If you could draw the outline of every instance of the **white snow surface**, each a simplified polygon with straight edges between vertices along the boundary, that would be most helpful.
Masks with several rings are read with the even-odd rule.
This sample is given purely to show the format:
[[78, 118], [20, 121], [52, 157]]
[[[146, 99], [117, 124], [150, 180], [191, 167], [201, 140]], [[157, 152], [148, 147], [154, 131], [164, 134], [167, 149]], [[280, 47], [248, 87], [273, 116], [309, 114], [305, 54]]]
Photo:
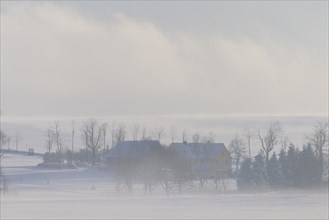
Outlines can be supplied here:
[[35, 166], [42, 161], [42, 157], [10, 154], [6, 154], [1, 163], [4, 172], [9, 183], [9, 192], [1, 195], [1, 208], [0, 219], [328, 219], [328, 191], [296, 191], [292, 190], [243, 193], [230, 186], [228, 191], [219, 193], [213, 190], [207, 190], [200, 192], [197, 187], [180, 195], [174, 193], [167, 197], [160, 186], [156, 186], [152, 195], [145, 195], [140, 184], [136, 184], [133, 194], [129, 196], [122, 188], [119, 192], [116, 188], [118, 181], [112, 173], [98, 168], [88, 168], [72, 170], [53, 170], [39, 169]]

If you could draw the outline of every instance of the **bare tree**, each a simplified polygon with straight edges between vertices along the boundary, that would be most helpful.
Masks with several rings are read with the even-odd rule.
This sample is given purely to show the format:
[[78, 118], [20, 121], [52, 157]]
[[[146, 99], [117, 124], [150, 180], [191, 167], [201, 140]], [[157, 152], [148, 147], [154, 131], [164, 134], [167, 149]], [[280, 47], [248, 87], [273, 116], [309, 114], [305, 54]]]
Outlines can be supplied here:
[[126, 129], [125, 125], [121, 122], [116, 130], [115, 134], [116, 142], [124, 141], [127, 135], [126, 130]]
[[177, 130], [175, 126], [171, 126], [170, 129], [170, 134], [172, 143], [174, 143], [177, 136]]
[[165, 131], [163, 127], [159, 127], [155, 129], [155, 133], [156, 139], [160, 142], [161, 141], [161, 137], [163, 137], [165, 133]]
[[236, 174], [239, 169], [239, 165], [242, 158], [245, 157], [246, 151], [246, 149], [243, 141], [237, 134], [231, 141], [229, 145], [229, 150], [231, 153], [232, 157], [235, 161], [236, 165], [236, 170], [235, 168]]
[[166, 168], [162, 168], [161, 173], [161, 179], [160, 184], [163, 189], [166, 193], [167, 196], [169, 196], [171, 190], [172, 191], [176, 186], [176, 182], [174, 180], [174, 173], [172, 169]]
[[138, 139], [139, 129], [140, 128], [139, 124], [135, 123], [137, 124], [135, 124], [130, 127], [131, 135], [132, 139], [135, 141], [139, 140]]
[[[4, 174], [3, 173], [2, 166], [0, 166], [0, 194], [3, 193], [7, 193], [8, 191], [8, 183], [6, 179]], [[1, 138], [3, 138], [5, 134], [1, 131], [0, 132], [1, 141], [3, 141], [5, 140]], [[1, 164], [3, 157], [4, 159], [3, 153], [0, 152], [0, 164]]]
[[214, 143], [215, 141], [215, 134], [211, 131], [208, 133], [209, 134], [203, 137], [203, 142], [206, 143]]
[[287, 149], [289, 145], [289, 141], [288, 137], [282, 137], [281, 139], [281, 143], [282, 149], [285, 151], [283, 152], [287, 152]]
[[145, 127], [143, 127], [142, 131], [142, 135], [141, 140], [145, 140], [143, 141], [148, 140], [152, 140], [152, 133], [151, 133], [149, 128], [149, 132], [147, 132], [147, 128]]
[[101, 144], [101, 140], [102, 130], [101, 126], [99, 126], [97, 120], [93, 118], [91, 118], [89, 119], [83, 123], [82, 130], [84, 136], [85, 134], [87, 148], [91, 150], [92, 156], [92, 164], [94, 165], [96, 162], [97, 153], [100, 148]]
[[182, 157], [182, 155], [175, 150], [170, 148], [169, 148], [165, 150], [165, 163], [164, 163], [162, 168], [168, 168], [166, 169], [162, 169], [161, 176], [161, 184], [163, 188], [167, 194], [168, 195], [171, 188], [177, 188], [178, 192], [181, 193], [185, 189], [186, 189], [191, 186], [191, 181], [193, 178], [192, 164], [187, 160]]
[[10, 148], [11, 138], [8, 136], [7, 135], [7, 140], [6, 140], [8, 151]]
[[72, 125], [71, 140], [71, 150], [73, 154], [74, 148], [74, 142], [75, 128], [75, 122], [76, 121], [72, 120]]
[[57, 153], [58, 151], [61, 155], [63, 147], [65, 139], [64, 135], [61, 129], [60, 130], [59, 121], [55, 121], [54, 134], [53, 132], [54, 137], [54, 141], [56, 145], [57, 149]]
[[146, 127], [144, 126], [142, 130], [142, 133], [141, 140], [146, 140], [147, 139], [146, 132]]
[[250, 159], [251, 157], [251, 139], [253, 135], [251, 130], [248, 128], [244, 129], [246, 130], [246, 135], [248, 146], [248, 155]]
[[265, 136], [262, 136], [260, 132], [260, 130], [258, 130], [258, 136], [261, 143], [261, 147], [265, 154], [265, 161], [266, 167], [267, 167], [269, 159], [270, 153], [276, 146], [277, 145], [282, 132], [282, 129], [280, 123], [277, 121], [270, 123], [270, 124], [266, 130], [266, 132]]
[[311, 145], [312, 145], [315, 147], [316, 153], [320, 161], [320, 166], [321, 174], [323, 174], [323, 170], [324, 156], [323, 157], [324, 151], [328, 151], [328, 122], [324, 121], [323, 122], [319, 121], [318, 121], [316, 125], [314, 125], [313, 132], [311, 135], [307, 136], [306, 136]]
[[202, 155], [201, 155], [202, 153], [201, 149], [199, 145], [199, 144], [201, 141], [201, 134], [197, 129], [194, 134], [192, 136], [193, 147], [192, 150], [193, 154], [195, 154], [198, 160], [200, 160]]
[[0, 132], [0, 150], [1, 150], [3, 146], [7, 143], [7, 136], [1, 129]]
[[113, 148], [115, 144], [116, 131], [115, 127], [115, 123], [113, 120], [112, 124], [111, 133], [111, 140], [112, 144], [111, 148]]
[[200, 143], [201, 139], [201, 133], [198, 131], [196, 131], [192, 136], [192, 142], [196, 144]]
[[188, 138], [188, 133], [186, 129], [184, 129], [182, 133], [182, 140], [183, 144], [185, 142], [187, 142]]
[[8, 188], [7, 182], [3, 173], [1, 163], [2, 165], [2, 161], [1, 161], [4, 157], [4, 155], [2, 151], [1, 150], [4, 144], [5, 145], [7, 141], [7, 136], [0, 128], [0, 193], [3, 193], [7, 192]]
[[103, 136], [103, 147], [104, 151], [108, 149], [108, 145], [106, 145], [106, 137], [108, 126], [108, 124], [107, 123], [103, 123], [101, 127], [102, 132]]
[[124, 185], [126, 185], [127, 188], [129, 193], [132, 193], [133, 183], [136, 178], [137, 170], [135, 161], [130, 159], [131, 158], [123, 158], [121, 159], [111, 163], [112, 168], [122, 177], [118, 179], [120, 180], [120, 181], [117, 186], [116, 189], [118, 191], [120, 187], [121, 183], [121, 178], [123, 179]]
[[15, 137], [16, 153], [18, 151], [19, 143], [22, 139], [22, 138], [18, 132], [16, 132]]
[[48, 128], [45, 135], [46, 137], [46, 142], [47, 152], [50, 153], [52, 149], [54, 140], [54, 132], [52, 128]]

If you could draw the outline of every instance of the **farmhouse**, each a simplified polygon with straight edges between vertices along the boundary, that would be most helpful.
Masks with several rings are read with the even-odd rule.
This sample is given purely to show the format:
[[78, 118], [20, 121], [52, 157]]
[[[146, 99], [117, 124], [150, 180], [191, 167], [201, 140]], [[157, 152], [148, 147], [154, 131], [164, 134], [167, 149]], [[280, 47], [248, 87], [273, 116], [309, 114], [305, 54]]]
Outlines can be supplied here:
[[162, 162], [162, 157], [163, 149], [159, 141], [146, 140], [148, 141], [123, 141], [119, 142], [110, 150], [104, 153], [103, 158], [106, 164], [114, 169], [124, 180], [129, 190], [133, 189], [132, 188], [132, 184], [134, 179], [142, 179], [144, 183], [145, 191], [152, 191], [152, 184], [158, 176], [160, 171], [163, 166]]
[[144, 158], [148, 155], [160, 153], [162, 148], [161, 144], [157, 141], [151, 140], [147, 140], [143, 141], [122, 141], [117, 143], [114, 147], [103, 154], [103, 156], [104, 160], [108, 162], [112, 161], [121, 160], [138, 160]]
[[219, 174], [227, 176], [231, 174], [232, 160], [229, 152], [223, 143], [190, 143], [185, 142], [181, 143], [171, 143], [170, 148], [176, 151], [180, 156], [183, 160], [188, 161], [191, 165], [193, 171], [199, 176], [215, 176]]
[[[189, 169], [195, 177], [207, 178], [228, 176], [231, 175], [231, 169], [232, 163], [230, 154], [223, 143], [189, 143], [185, 142], [181, 143], [172, 143], [169, 147], [170, 152], [175, 152], [168, 157], [164, 153], [165, 150], [158, 141], [150, 140], [145, 141], [123, 141], [119, 142], [110, 150], [104, 153], [103, 156], [104, 161], [107, 165], [119, 167], [121, 169], [129, 167], [129, 169], [135, 168], [138, 166], [144, 166], [144, 170], [156, 165], [161, 166], [165, 166], [165, 164], [172, 166], [173, 161], [180, 166], [189, 167]], [[178, 160], [182, 162], [177, 162], [177, 157], [178, 155]]]

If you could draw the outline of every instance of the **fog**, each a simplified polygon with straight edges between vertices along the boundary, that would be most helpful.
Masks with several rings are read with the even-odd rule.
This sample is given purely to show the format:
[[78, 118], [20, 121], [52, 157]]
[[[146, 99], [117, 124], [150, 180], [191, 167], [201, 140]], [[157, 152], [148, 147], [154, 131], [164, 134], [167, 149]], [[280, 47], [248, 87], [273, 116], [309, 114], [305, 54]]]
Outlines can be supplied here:
[[328, 219], [328, 142], [328, 1], [231, 1], [10, 1], [1, 1], [1, 18], [0, 169], [0, 219], [266, 219]]
[[180, 194], [176, 193], [176, 188], [167, 197], [160, 185], [154, 185], [152, 194], [145, 194], [141, 182], [136, 182], [133, 189], [133, 193], [128, 193], [124, 187], [118, 188], [119, 181], [113, 173], [97, 169], [56, 170], [38, 169], [34, 166], [43, 161], [40, 156], [28, 156], [7, 153], [1, 163], [4, 172], [9, 184], [8, 192], [1, 195], [1, 219], [54, 219], [99, 219], [103, 218], [110, 219], [134, 219], [138, 218], [151, 219], [205, 218], [210, 219], [246, 219], [244, 218], [279, 219], [295, 218], [302, 219], [328, 219], [328, 192], [319, 190], [294, 190], [290, 189], [269, 191], [238, 191], [233, 180], [228, 182], [225, 191], [215, 191], [211, 179], [202, 190], [198, 190], [198, 183], [194, 182], [194, 187], [187, 188]]

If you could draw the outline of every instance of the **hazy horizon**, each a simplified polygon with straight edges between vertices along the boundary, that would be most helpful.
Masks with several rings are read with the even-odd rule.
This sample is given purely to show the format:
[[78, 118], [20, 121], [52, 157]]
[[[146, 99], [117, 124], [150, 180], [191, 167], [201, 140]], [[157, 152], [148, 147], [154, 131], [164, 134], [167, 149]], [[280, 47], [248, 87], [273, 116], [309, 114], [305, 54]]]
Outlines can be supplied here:
[[[272, 122], [279, 121], [283, 129], [282, 138], [287, 137], [289, 141], [296, 145], [297, 148], [302, 148], [306, 143], [305, 135], [310, 134], [313, 130], [315, 124], [319, 121], [327, 121], [328, 117], [304, 116], [253, 116], [255, 117], [248, 116], [232, 117], [223, 116], [211, 117], [210, 115], [201, 117], [169, 117], [108, 117], [94, 117], [100, 123], [108, 123], [108, 132], [107, 143], [111, 148], [111, 139], [110, 134], [112, 127], [112, 123], [116, 126], [121, 123], [125, 124], [127, 135], [126, 140], [131, 140], [131, 126], [138, 124], [140, 125], [139, 139], [144, 126], [146, 129], [146, 134], [151, 136], [155, 139], [153, 131], [162, 127], [165, 131], [161, 139], [161, 143], [167, 145], [171, 143], [170, 132], [171, 127], [175, 127], [177, 134], [175, 142], [181, 142], [183, 129], [187, 132], [188, 142], [192, 142], [191, 137], [196, 132], [203, 136], [213, 132], [215, 140], [213, 141], [223, 143], [228, 147], [231, 140], [238, 134], [246, 143], [246, 129], [250, 129], [254, 134], [251, 142], [252, 146], [252, 155], [256, 155], [260, 149], [260, 144], [255, 132], [259, 129], [262, 131]], [[2, 119], [2, 128], [8, 136], [13, 137], [18, 133], [22, 138], [19, 149], [26, 150], [31, 147], [35, 148], [36, 152], [44, 152], [46, 149], [46, 140], [45, 133], [48, 128], [54, 128], [54, 121], [59, 121], [60, 127], [63, 131], [66, 137], [65, 146], [70, 150], [70, 135], [72, 127], [72, 120], [75, 119], [75, 127], [76, 131], [75, 140], [76, 149], [84, 148], [84, 142], [80, 131], [82, 123], [91, 117], [77, 118], [59, 118], [46, 118], [11, 119]], [[15, 144], [13, 139], [11, 146], [12, 150]], [[277, 146], [276, 151], [280, 151], [281, 146]], [[3, 147], [7, 148], [7, 145]]]

